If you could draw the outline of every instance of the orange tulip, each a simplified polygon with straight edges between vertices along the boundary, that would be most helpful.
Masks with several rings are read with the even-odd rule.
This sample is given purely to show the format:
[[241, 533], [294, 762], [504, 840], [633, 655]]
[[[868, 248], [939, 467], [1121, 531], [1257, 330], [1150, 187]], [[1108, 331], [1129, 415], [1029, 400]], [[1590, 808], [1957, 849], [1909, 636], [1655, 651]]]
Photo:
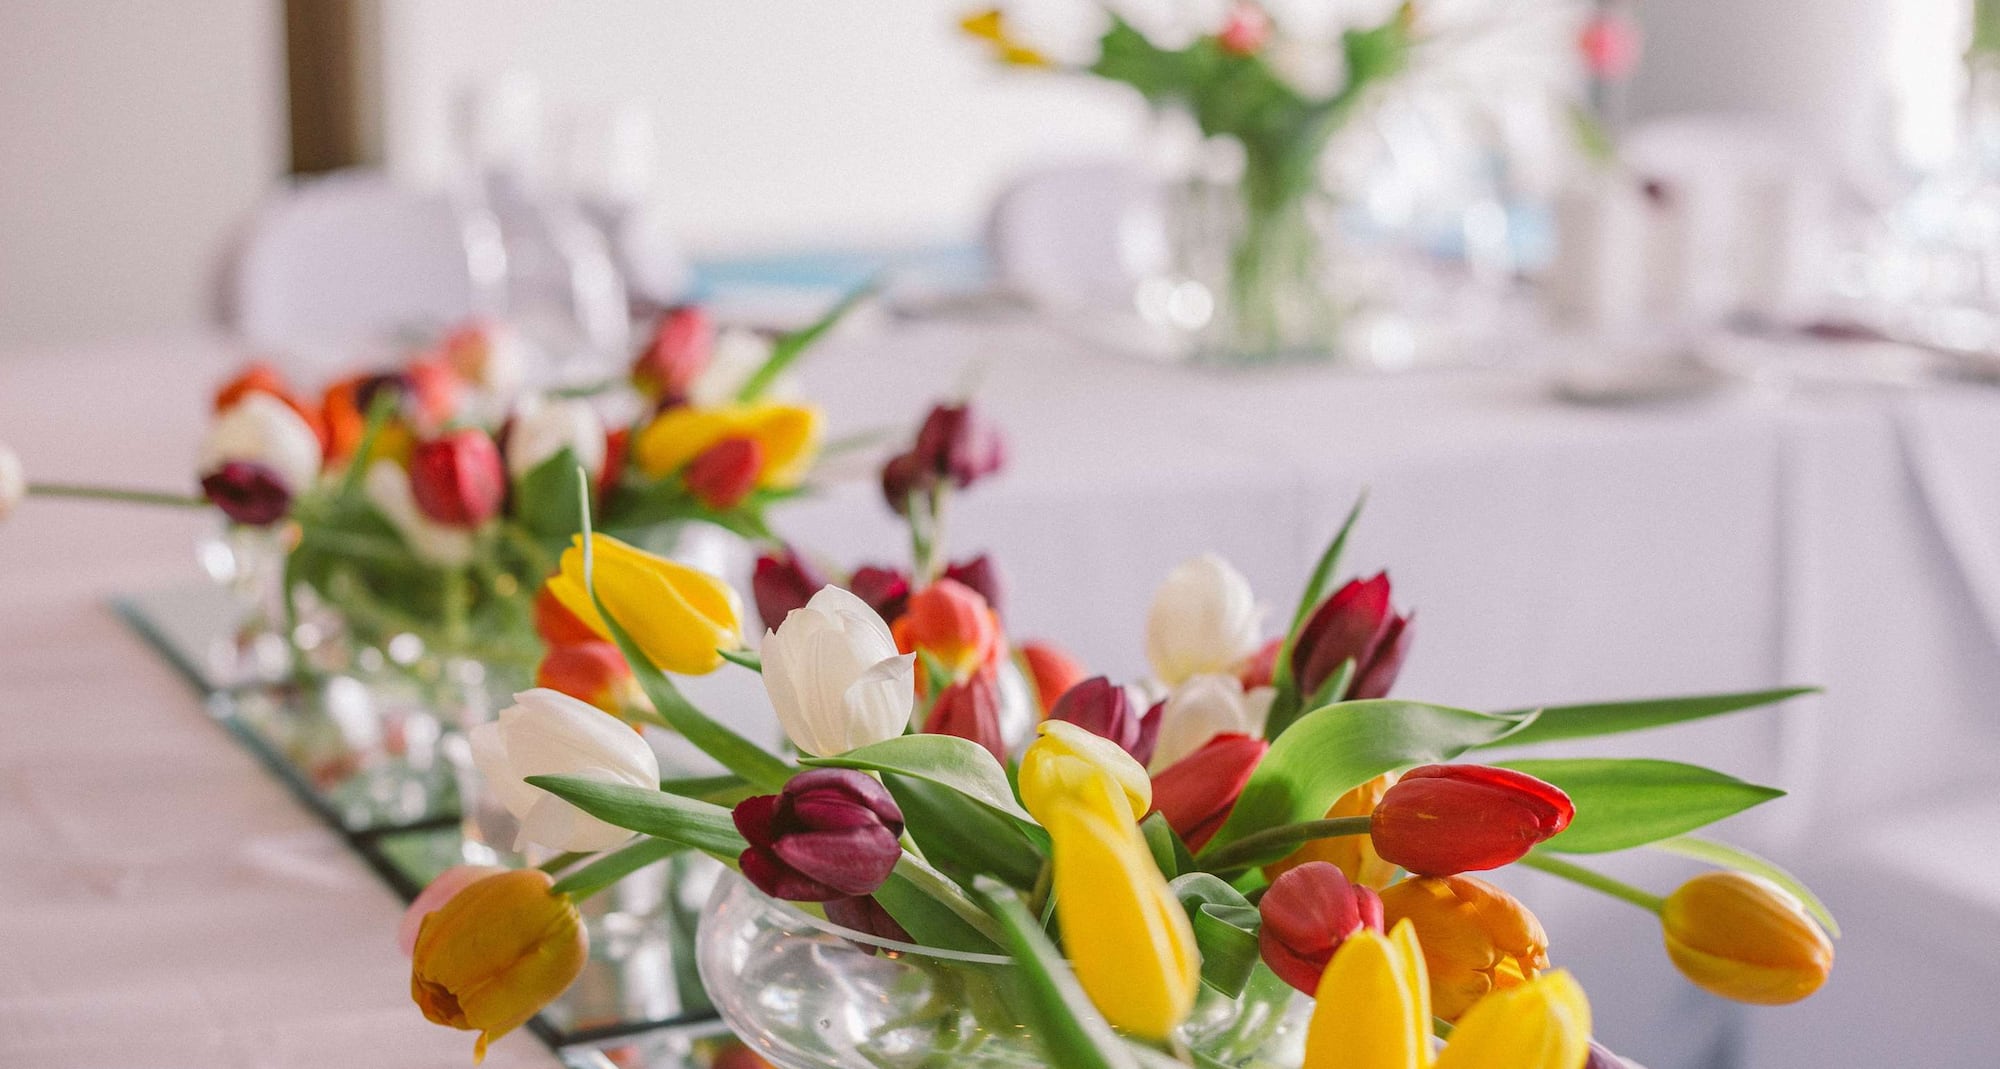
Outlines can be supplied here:
[[1066, 652], [1051, 643], [1035, 641], [1022, 643], [1019, 648], [1019, 655], [1036, 693], [1038, 705], [1045, 717], [1062, 695], [1086, 677], [1086, 673], [1081, 664]]
[[933, 657], [957, 677], [967, 674], [992, 660], [1001, 641], [998, 621], [982, 595], [951, 579], [941, 579], [911, 596], [905, 614], [895, 623], [893, 631], [898, 647], [905, 653], [921, 651]]
[[578, 699], [622, 719], [628, 710], [644, 702], [644, 694], [624, 657], [614, 643], [595, 640], [550, 648], [538, 667], [536, 686], [551, 689]]
[[1766, 879], [1738, 872], [1710, 872], [1691, 879], [1669, 896], [1661, 913], [1666, 949], [1675, 966], [1691, 981], [1714, 994], [1746, 1003], [1773, 1005], [1793, 1003], [1813, 994], [1827, 979], [1835, 956], [1830, 940], [1795, 896]]
[[1404, 918], [1413, 922], [1423, 947], [1436, 1016], [1453, 1022], [1488, 993], [1521, 985], [1549, 966], [1546, 935], [1538, 920], [1520, 902], [1495, 886], [1471, 876], [1410, 878], [1381, 891], [1385, 924], [1392, 927]]
[[412, 956], [411, 997], [433, 1023], [481, 1033], [474, 1047], [475, 1061], [482, 1060], [489, 1043], [522, 1024], [565, 991], [581, 971], [588, 956], [588, 940], [575, 905], [567, 895], [551, 895], [552, 876], [532, 868], [493, 875], [469, 884], [422, 921]]
[[[1335, 864], [1351, 882], [1378, 890], [1385, 888], [1394, 880], [1399, 867], [1382, 859], [1374, 849], [1372, 837], [1367, 835], [1351, 835], [1313, 841], [1305, 844], [1284, 859], [1265, 867], [1264, 873], [1268, 880], [1274, 880], [1283, 873], [1308, 862], [1321, 861]], [[1370, 816], [1387, 790], [1397, 782], [1397, 775], [1391, 771], [1343, 794], [1325, 814], [1327, 819]]]

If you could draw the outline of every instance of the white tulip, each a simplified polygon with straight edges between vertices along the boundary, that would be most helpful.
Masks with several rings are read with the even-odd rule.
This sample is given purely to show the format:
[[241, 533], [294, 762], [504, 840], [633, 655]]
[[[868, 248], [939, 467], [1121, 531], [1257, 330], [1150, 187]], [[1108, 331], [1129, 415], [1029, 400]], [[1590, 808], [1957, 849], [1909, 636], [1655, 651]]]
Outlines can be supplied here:
[[528, 399], [517, 413], [510, 427], [506, 441], [507, 465], [510, 476], [517, 479], [525, 476], [566, 448], [595, 481], [604, 466], [607, 448], [605, 427], [595, 409], [586, 401], [576, 398]]
[[294, 498], [308, 491], [322, 468], [322, 449], [318, 436], [299, 414], [278, 398], [262, 392], [250, 392], [215, 419], [201, 448], [197, 470], [205, 475], [230, 462], [256, 462], [271, 471]]
[[366, 498], [398, 533], [419, 558], [443, 566], [458, 567], [469, 563], [474, 555], [474, 542], [470, 531], [438, 524], [422, 514], [415, 500], [407, 472], [395, 462], [385, 459], [372, 462], [367, 471], [363, 487]]
[[0, 442], [0, 520], [5, 520], [26, 497], [27, 490], [24, 468], [17, 453], [3, 442]]
[[1199, 673], [1225, 673], [1258, 648], [1261, 613], [1247, 580], [1225, 560], [1210, 553], [1175, 567], [1158, 590], [1147, 615], [1146, 652], [1156, 676], [1170, 688]]
[[1237, 677], [1225, 674], [1198, 674], [1184, 681], [1170, 694], [1162, 710], [1160, 728], [1150, 767], [1156, 773], [1194, 753], [1218, 734], [1262, 735], [1275, 691], [1265, 686], [1246, 691]]
[[515, 694], [515, 704], [500, 712], [497, 720], [475, 726], [468, 735], [475, 765], [498, 800], [520, 823], [515, 850], [531, 843], [560, 851], [593, 852], [616, 848], [633, 834], [585, 813], [568, 802], [524, 782], [527, 777], [542, 775], [576, 775], [603, 782], [657, 790], [660, 780], [659, 760], [649, 745], [624, 722], [588, 704], [554, 690], [539, 688]]
[[804, 607], [790, 611], [777, 630], [766, 633], [762, 649], [764, 683], [784, 731], [800, 751], [816, 756], [831, 756], [902, 735], [910, 720], [915, 702], [915, 656], [900, 654], [889, 630], [875, 610], [849, 591], [829, 585], [816, 593]]

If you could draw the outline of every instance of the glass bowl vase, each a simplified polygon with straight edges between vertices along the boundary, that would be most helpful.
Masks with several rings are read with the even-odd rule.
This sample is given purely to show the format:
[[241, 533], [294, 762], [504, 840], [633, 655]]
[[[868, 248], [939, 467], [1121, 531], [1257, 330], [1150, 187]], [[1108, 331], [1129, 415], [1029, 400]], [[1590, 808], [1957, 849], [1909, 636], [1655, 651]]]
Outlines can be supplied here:
[[[1007, 957], [952, 952], [890, 941], [840, 926], [765, 895], [732, 871], [721, 876], [702, 918], [696, 941], [700, 975], [720, 1016], [752, 1049], [778, 1069], [1017, 1069], [1054, 1066], [1027, 1023], [1019, 969]], [[1194, 1013], [1178, 1034], [1179, 1041], [1214, 1064], [1236, 1069], [1296, 1069], [1301, 1061], [1309, 1003], [1260, 966], [1242, 996], [1232, 999], [1205, 987]], [[1147, 1063], [1179, 1064], [1161, 1054]]]

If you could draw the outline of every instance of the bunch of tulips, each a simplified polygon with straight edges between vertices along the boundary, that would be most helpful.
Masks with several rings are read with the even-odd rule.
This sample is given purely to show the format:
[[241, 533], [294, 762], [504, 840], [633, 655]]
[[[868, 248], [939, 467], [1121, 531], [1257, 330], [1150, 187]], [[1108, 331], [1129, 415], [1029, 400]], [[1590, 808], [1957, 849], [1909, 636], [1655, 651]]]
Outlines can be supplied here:
[[[911, 571], [874, 566], [827, 585], [790, 550], [764, 561], [757, 594], [769, 627], [758, 653], [747, 648], [735, 601], [720, 580], [588, 531], [563, 553], [549, 596], [628, 661], [656, 723], [682, 734], [727, 770], [723, 777], [666, 783], [637, 733], [581, 699], [535, 690], [473, 738], [482, 768], [522, 822], [523, 840], [559, 855], [540, 870], [447, 873], [411, 910], [413, 996], [432, 1021], [479, 1032], [479, 1050], [564, 991], [588, 954], [574, 904], [656, 858], [698, 850], [735, 869], [761, 891], [878, 942], [1012, 956], [1035, 1040], [1063, 1067], [1192, 1063], [1184, 1028], [1199, 998], [1312, 997], [1304, 1066], [1561, 1069], [1622, 1064], [1592, 1041], [1589, 1005], [1526, 904], [1476, 874], [1520, 863], [1610, 894], [1654, 914], [1669, 958], [1690, 981], [1727, 999], [1780, 1004], [1811, 995], [1832, 967], [1831, 918], [1802, 885], [1772, 863], [1692, 831], [1781, 793], [1689, 764], [1608, 758], [1463, 761], [1490, 749], [1627, 732], [1777, 703], [1800, 689], [1486, 713], [1388, 697], [1415, 638], [1412, 614], [1395, 608], [1387, 575], [1332, 584], [1356, 509], [1318, 563], [1283, 631], [1268, 636], [1250, 584], [1220, 557], [1197, 557], [1168, 575], [1147, 614], [1145, 646], [1153, 678], [1122, 683], [1091, 674], [1053, 646], [1009, 643], [1000, 632], [993, 584], [949, 577], [937, 530], [943, 496], [997, 470], [1002, 449], [976, 413], [963, 404], [935, 410], [911, 449], [888, 463], [884, 490], [913, 526]], [[671, 676], [732, 669], [759, 672], [789, 746], [757, 746], [685, 700]], [[1664, 898], [1586, 866], [1577, 857], [1642, 847], [1661, 849], [1712, 865]], [[1013, 731], [977, 680], [1011, 670], [1028, 682], [1034, 714]]]

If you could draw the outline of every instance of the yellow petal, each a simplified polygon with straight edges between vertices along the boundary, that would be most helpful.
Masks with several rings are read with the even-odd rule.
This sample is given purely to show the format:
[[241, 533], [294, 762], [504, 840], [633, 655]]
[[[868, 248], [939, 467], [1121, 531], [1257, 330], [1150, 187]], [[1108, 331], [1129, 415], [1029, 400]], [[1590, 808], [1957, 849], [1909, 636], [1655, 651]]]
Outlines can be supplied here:
[[1112, 797], [1123, 797], [1125, 814], [1134, 822], [1152, 807], [1152, 783], [1143, 766], [1116, 744], [1067, 721], [1048, 720], [1038, 727], [1039, 736], [1023, 754], [1018, 779], [1023, 806], [1044, 825], [1055, 812], [1082, 797], [1085, 803], [1095, 803], [1101, 795], [1083, 793], [1086, 786], [1103, 779], [1112, 789]]
[[[1427, 1036], [1430, 1032], [1433, 1015], [1427, 967], [1415, 925], [1406, 919], [1394, 925], [1389, 934], [1390, 943], [1396, 952], [1402, 976], [1415, 997], [1412, 1016], [1420, 1033]], [[1427, 1066], [1430, 1061], [1430, 1047], [1427, 1042], [1422, 1045], [1421, 1062]]]
[[782, 488], [796, 486], [806, 475], [816, 454], [821, 416], [816, 409], [796, 405], [766, 404], [751, 407], [744, 415], [744, 433], [758, 442], [764, 450], [765, 463], [758, 480], [760, 486]]
[[1147, 851], [1136, 825], [1083, 805], [1057, 810], [1050, 826], [1056, 907], [1064, 936], [1065, 951], [1083, 989], [1113, 1026], [1155, 1041], [1164, 1040], [1192, 1009], [1199, 980], [1199, 960], [1190, 923]]
[[1591, 1023], [1587, 1001], [1580, 988], [1566, 972], [1556, 970], [1518, 987], [1495, 992], [1480, 1001], [1461, 1019], [1436, 1069], [1491, 1069], [1500, 1065], [1512, 1069], [1581, 1069], [1587, 1059]]
[[1424, 1069], [1428, 1064], [1428, 1019], [1418, 1020], [1421, 973], [1410, 974], [1407, 952], [1377, 932], [1363, 928], [1343, 942], [1320, 980], [1308, 1029], [1303, 1069]]
[[633, 459], [643, 472], [654, 478], [662, 478], [678, 471], [694, 458], [735, 430], [735, 422], [729, 410], [680, 406], [662, 413], [639, 431], [632, 444]]
[[975, 12], [963, 18], [959, 24], [962, 31], [973, 37], [997, 43], [1004, 41], [1003, 13], [997, 8], [990, 8]]
[[[739, 647], [742, 643], [737, 607], [730, 589], [718, 579], [699, 570], [642, 551], [604, 535], [593, 535], [592, 544], [595, 588], [599, 599], [651, 662], [662, 670], [684, 674], [703, 674], [714, 671], [722, 662], [718, 649]], [[559, 574], [547, 582], [557, 600], [595, 633], [610, 640], [610, 630], [593, 601], [584, 574], [581, 535], [562, 555]]]

